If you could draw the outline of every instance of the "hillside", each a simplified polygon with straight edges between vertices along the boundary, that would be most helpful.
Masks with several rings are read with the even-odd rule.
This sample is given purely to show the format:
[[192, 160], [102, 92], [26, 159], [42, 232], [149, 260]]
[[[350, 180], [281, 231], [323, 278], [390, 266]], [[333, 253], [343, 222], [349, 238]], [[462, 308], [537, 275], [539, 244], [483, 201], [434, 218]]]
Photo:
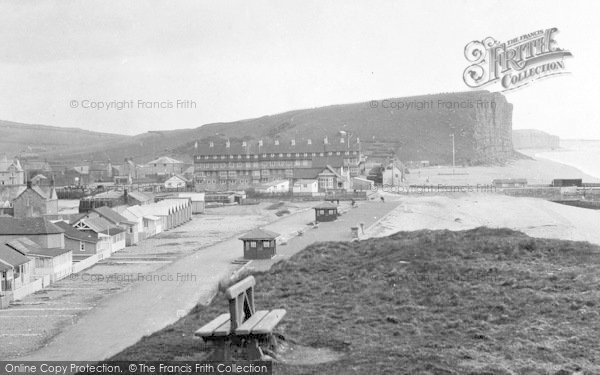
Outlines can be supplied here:
[[191, 161], [195, 141], [217, 136], [234, 139], [303, 138], [321, 139], [326, 135], [335, 135], [341, 130], [353, 133], [353, 139], [359, 137], [367, 155], [384, 158], [395, 152], [402, 160], [428, 160], [434, 163], [447, 163], [452, 161], [452, 147], [451, 134], [455, 135], [457, 164], [478, 164], [503, 160], [513, 156], [511, 132], [512, 128], [512, 106], [502, 94], [483, 91], [449, 93], [402, 98], [397, 98], [292, 111], [274, 115], [228, 123], [212, 123], [193, 129], [154, 131], [131, 137], [115, 136], [109, 140], [92, 138], [88, 140], [81, 138], [67, 146], [62, 143], [52, 144], [42, 153], [44, 157], [54, 160], [110, 159], [117, 162], [131, 156], [138, 162], [145, 162], [159, 155], [170, 155]]
[[105, 145], [120, 140], [126, 140], [128, 136], [114, 134], [95, 132], [74, 128], [55, 127], [42, 125], [35, 125], [18, 123], [0, 120], [0, 150], [5, 153], [11, 156], [16, 155], [22, 155], [26, 156], [36, 154], [40, 154], [60, 152], [65, 149], [71, 149], [80, 145], [83, 147], [94, 144]]
[[[284, 335], [289, 352], [282, 352], [274, 370], [275, 374], [435, 374], [455, 375], [522, 374], [600, 374], [600, 345], [597, 338], [600, 329], [597, 270], [600, 263], [600, 248], [589, 243], [533, 238], [509, 229], [480, 228], [464, 231], [432, 231], [400, 232], [388, 237], [357, 242], [319, 243], [310, 246], [287, 261], [276, 264], [270, 273], [257, 275], [256, 304], [264, 309], [285, 308], [288, 312], [277, 330]], [[199, 353], [199, 343], [191, 337], [195, 330], [227, 309], [226, 301], [220, 294], [210, 306], [198, 308], [175, 324], [147, 337], [116, 356], [112, 360], [154, 360], [199, 359], [210, 354], [210, 347]], [[338, 352], [333, 361], [318, 364], [316, 358], [308, 356], [302, 361], [292, 354], [307, 348]]]
[[542, 149], [556, 149], [560, 147], [560, 137], [535, 129], [515, 129], [512, 134], [513, 140], [513, 145], [515, 149], [535, 149], [533, 148]]

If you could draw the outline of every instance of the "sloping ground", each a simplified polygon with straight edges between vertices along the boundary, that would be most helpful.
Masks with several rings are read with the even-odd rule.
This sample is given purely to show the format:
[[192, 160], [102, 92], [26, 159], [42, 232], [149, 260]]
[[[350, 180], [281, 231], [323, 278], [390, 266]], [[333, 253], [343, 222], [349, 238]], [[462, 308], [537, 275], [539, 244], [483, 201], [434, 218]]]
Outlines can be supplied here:
[[15, 154], [40, 154], [48, 152], [60, 153], [64, 150], [81, 145], [86, 148], [92, 145], [106, 145], [121, 140], [125, 140], [129, 138], [128, 136], [114, 134], [95, 132], [74, 128], [55, 127], [42, 125], [35, 125], [18, 123], [0, 120], [0, 150], [11, 157]]
[[[511, 151], [512, 106], [502, 94], [483, 91], [469, 91], [377, 100], [375, 108], [371, 102], [345, 104], [298, 110], [228, 123], [211, 123], [192, 129], [153, 131], [131, 137], [120, 136], [105, 140], [93, 139], [88, 140], [81, 135], [75, 140], [62, 136], [70, 141], [70, 145], [56, 144], [53, 137], [48, 143], [41, 136], [36, 144], [42, 149], [38, 153], [44, 158], [69, 162], [92, 159], [119, 161], [132, 156], [138, 163], [146, 162], [160, 155], [169, 155], [189, 161], [195, 152], [195, 141], [217, 136], [222, 141], [227, 137], [234, 141], [244, 139], [271, 139], [277, 137], [286, 140], [291, 138], [302, 139], [310, 138], [315, 142], [321, 142], [324, 136], [334, 136], [342, 129], [363, 140], [363, 150], [370, 152], [381, 152], [382, 142], [386, 157], [389, 149], [395, 151], [402, 160], [428, 160], [433, 163], [451, 162], [452, 158], [452, 145], [449, 135], [456, 134], [456, 164], [476, 164], [493, 159], [503, 159], [516, 156]], [[40, 127], [42, 132], [52, 128]]]
[[[261, 308], [287, 308], [288, 314], [278, 328], [289, 342], [314, 347], [325, 347], [339, 351], [343, 356], [340, 360], [316, 365], [275, 365], [275, 374], [570, 374], [600, 374], [600, 332], [599, 285], [600, 248], [589, 243], [532, 238], [508, 229], [478, 228], [462, 232], [434, 231], [401, 232], [389, 237], [352, 243], [319, 243], [311, 246], [288, 261], [277, 264], [270, 272], [257, 277], [257, 305]], [[172, 326], [145, 339], [111, 359], [138, 360], [167, 360], [198, 355], [200, 344], [191, 337], [196, 329], [227, 309], [224, 298], [219, 295], [211, 306], [201, 307]]]

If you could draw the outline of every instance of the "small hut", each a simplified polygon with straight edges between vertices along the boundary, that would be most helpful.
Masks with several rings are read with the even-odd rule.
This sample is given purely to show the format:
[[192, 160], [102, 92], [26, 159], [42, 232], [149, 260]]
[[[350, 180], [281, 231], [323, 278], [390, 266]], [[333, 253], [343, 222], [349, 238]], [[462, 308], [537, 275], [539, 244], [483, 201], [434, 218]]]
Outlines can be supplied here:
[[314, 207], [315, 211], [315, 221], [320, 222], [333, 221], [337, 219], [338, 215], [338, 206], [330, 202], [324, 202]]
[[262, 229], [256, 229], [238, 238], [243, 241], [244, 251], [244, 259], [270, 259], [276, 254], [276, 238], [280, 235], [277, 233]]

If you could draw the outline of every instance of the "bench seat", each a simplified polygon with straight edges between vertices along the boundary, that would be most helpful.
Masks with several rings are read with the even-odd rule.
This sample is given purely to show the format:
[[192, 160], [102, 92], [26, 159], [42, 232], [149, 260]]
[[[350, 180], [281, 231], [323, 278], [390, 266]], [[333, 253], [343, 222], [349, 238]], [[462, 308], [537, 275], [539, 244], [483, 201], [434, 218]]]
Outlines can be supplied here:
[[[239, 327], [235, 331], [235, 336], [263, 335], [272, 333], [277, 324], [282, 320], [286, 313], [286, 309], [276, 309], [272, 310], [263, 310], [257, 311]], [[231, 329], [230, 314], [226, 313], [219, 316], [196, 331], [194, 335], [198, 337], [202, 337], [205, 341], [216, 338], [232, 335]]]

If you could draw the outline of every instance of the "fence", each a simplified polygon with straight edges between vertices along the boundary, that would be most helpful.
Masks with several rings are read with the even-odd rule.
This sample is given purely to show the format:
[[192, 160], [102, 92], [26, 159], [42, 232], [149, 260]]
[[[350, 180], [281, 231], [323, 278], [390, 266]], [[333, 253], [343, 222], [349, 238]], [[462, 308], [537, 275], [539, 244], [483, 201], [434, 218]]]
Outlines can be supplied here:
[[73, 262], [72, 273], [77, 273], [92, 266], [101, 260], [107, 258], [111, 257], [111, 250], [107, 248], [104, 252], [98, 253], [83, 260], [75, 263]]
[[43, 285], [43, 280], [44, 279], [40, 278], [36, 280], [35, 281], [25, 285], [20, 288], [14, 290], [13, 293], [13, 300], [19, 300], [25, 297], [42, 289], [44, 284]]

